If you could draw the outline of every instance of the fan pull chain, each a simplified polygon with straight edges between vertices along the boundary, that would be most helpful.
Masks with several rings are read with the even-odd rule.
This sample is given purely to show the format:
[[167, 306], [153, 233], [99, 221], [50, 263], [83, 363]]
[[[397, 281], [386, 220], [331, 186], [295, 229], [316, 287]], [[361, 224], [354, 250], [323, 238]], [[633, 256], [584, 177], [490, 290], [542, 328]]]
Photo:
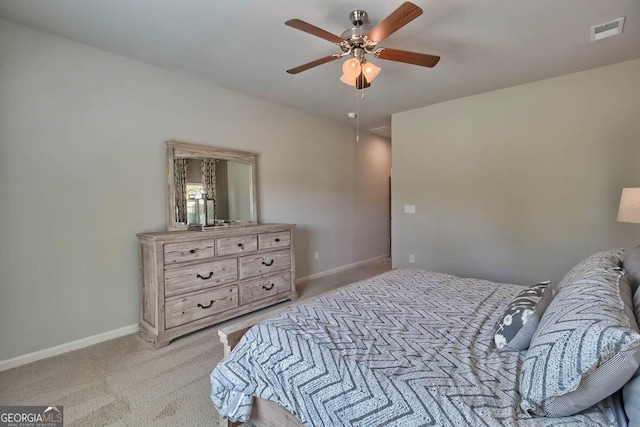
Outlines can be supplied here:
[[359, 110], [359, 102], [358, 91], [357, 86], [355, 87], [356, 99], [356, 142], [359, 142], [359, 115], [360, 117]]

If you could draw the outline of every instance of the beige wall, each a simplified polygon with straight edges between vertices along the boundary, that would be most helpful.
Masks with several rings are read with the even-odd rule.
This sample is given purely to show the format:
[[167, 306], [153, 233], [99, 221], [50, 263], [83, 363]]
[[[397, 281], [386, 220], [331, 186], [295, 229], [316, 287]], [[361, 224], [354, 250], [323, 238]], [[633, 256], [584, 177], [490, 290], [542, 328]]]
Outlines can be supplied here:
[[[287, 222], [299, 224], [296, 237], [298, 277], [302, 277], [388, 253], [387, 182], [390, 163], [389, 141], [365, 134], [357, 144], [351, 128], [172, 73], [96, 49], [0, 20], [0, 225], [0, 361], [138, 322], [138, 257], [135, 233], [165, 229], [165, 140], [178, 140], [258, 152], [258, 205], [261, 222]], [[321, 260], [313, 261], [313, 251], [321, 251]]]
[[[590, 253], [616, 247], [626, 247], [640, 243], [640, 224], [622, 224], [615, 221], [622, 187], [640, 187], [640, 60], [628, 62], [443, 103], [393, 115], [392, 255], [394, 267], [408, 266], [409, 254], [416, 254], [415, 266], [453, 274], [528, 284], [547, 279], [558, 281], [571, 266]], [[416, 214], [403, 214], [405, 204], [416, 204]]]

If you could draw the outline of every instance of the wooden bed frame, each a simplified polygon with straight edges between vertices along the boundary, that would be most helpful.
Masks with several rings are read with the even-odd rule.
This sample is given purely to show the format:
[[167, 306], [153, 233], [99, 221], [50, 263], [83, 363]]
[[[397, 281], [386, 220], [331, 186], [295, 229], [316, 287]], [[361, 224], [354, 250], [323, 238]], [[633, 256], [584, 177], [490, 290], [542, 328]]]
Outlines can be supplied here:
[[[250, 416], [250, 421], [258, 427], [302, 427], [301, 422], [292, 414], [284, 408], [277, 404], [260, 398], [254, 397], [252, 410]], [[298, 301], [275, 310], [272, 310], [257, 316], [253, 316], [228, 327], [219, 329], [218, 333], [221, 341], [224, 347], [224, 355], [227, 356], [238, 343], [244, 334], [254, 325], [264, 320], [305, 302], [305, 300], [298, 300]], [[237, 427], [242, 423], [235, 423], [221, 417], [220, 427]], [[334, 293], [336, 289], [318, 295], [312, 298], [317, 298]]]

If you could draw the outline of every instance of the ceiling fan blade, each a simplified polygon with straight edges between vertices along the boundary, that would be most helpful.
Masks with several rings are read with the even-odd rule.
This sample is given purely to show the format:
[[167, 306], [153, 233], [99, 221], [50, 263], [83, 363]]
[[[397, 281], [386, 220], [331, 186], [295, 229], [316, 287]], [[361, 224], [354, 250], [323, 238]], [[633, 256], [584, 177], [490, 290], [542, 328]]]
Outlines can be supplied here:
[[324, 39], [336, 44], [341, 44], [344, 40], [340, 37], [339, 37], [320, 28], [299, 19], [292, 19], [285, 22], [285, 26], [286, 25]]
[[291, 69], [287, 70], [287, 73], [296, 74], [309, 69], [332, 61], [340, 58], [341, 54], [334, 54], [302, 65]]
[[367, 35], [368, 39], [375, 42], [380, 42], [399, 29], [421, 15], [423, 11], [421, 8], [410, 2], [405, 2], [393, 12], [369, 31]]
[[439, 56], [425, 54], [388, 48], [381, 48], [375, 52], [375, 57], [382, 59], [429, 67], [434, 67], [439, 62], [440, 58]]

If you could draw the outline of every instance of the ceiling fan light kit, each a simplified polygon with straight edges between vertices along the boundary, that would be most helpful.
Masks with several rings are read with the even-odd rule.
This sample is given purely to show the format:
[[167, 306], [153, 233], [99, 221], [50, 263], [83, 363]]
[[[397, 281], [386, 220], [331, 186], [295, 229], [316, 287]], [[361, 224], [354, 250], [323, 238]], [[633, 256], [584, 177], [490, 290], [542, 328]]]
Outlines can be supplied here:
[[[343, 83], [355, 87], [357, 91], [370, 87], [373, 80], [382, 69], [367, 60], [366, 55], [371, 55], [380, 59], [406, 63], [427, 67], [434, 67], [441, 57], [437, 56], [389, 48], [378, 47], [379, 43], [396, 31], [415, 19], [423, 13], [421, 8], [410, 2], [405, 2], [385, 18], [369, 30], [364, 25], [368, 15], [365, 10], [353, 10], [349, 16], [353, 26], [338, 36], [299, 19], [286, 20], [285, 25], [324, 39], [336, 45], [343, 52], [330, 55], [288, 70], [287, 73], [296, 74], [343, 57], [348, 57], [342, 66], [343, 75], [339, 78]], [[359, 141], [359, 130], [358, 97], [356, 97], [356, 112], [349, 118], [356, 118], [356, 141]]]
[[[339, 78], [342, 82], [350, 86], [359, 86], [358, 89], [369, 87], [371, 82], [377, 75], [380, 72], [381, 68], [376, 66], [372, 63], [367, 61], [363, 61], [355, 58], [352, 58], [345, 61], [342, 68], [343, 70], [343, 75]], [[358, 84], [358, 79], [365, 79], [367, 84], [363, 83]]]
[[325, 63], [347, 56], [350, 56], [343, 64], [342, 68], [343, 74], [340, 78], [343, 83], [362, 89], [370, 86], [370, 82], [380, 73], [380, 68], [373, 64], [366, 59], [367, 53], [381, 59], [429, 67], [434, 67], [441, 57], [437, 56], [381, 47], [377, 45], [390, 35], [422, 14], [422, 9], [411, 2], [405, 2], [383, 20], [367, 31], [364, 24], [368, 15], [365, 10], [355, 10], [350, 13], [349, 17], [354, 27], [345, 31], [339, 36], [335, 35], [299, 19], [292, 19], [285, 22], [286, 25], [324, 39], [333, 43], [341, 49], [342, 53], [337, 53], [288, 70], [289, 74], [296, 74]]

